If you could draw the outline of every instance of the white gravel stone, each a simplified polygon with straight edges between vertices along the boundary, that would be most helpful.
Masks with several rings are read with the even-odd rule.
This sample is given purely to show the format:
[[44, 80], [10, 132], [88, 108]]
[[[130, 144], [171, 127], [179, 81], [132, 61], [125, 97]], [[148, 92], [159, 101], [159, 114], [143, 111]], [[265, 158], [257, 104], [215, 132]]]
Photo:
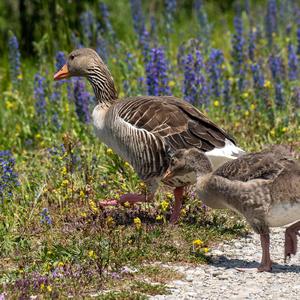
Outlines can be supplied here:
[[283, 299], [294, 300], [300, 299], [300, 249], [296, 256], [292, 257], [291, 261], [287, 264], [283, 264], [284, 242], [284, 228], [277, 228], [272, 230], [271, 237], [271, 254], [274, 264], [272, 273], [258, 273], [255, 269], [244, 272], [237, 271], [236, 268], [256, 268], [260, 262], [261, 254], [260, 240], [258, 234], [251, 234], [238, 240], [228, 242], [228, 240], [212, 249], [212, 263], [209, 265], [200, 265], [194, 268], [178, 265], [167, 266], [185, 275], [185, 279], [173, 281], [169, 285], [172, 293], [169, 295], [160, 295], [151, 297], [152, 300], [168, 300], [185, 299], [214, 300], [219, 299], [242, 300], [249, 299], [254, 300], [258, 299], [271, 300]]

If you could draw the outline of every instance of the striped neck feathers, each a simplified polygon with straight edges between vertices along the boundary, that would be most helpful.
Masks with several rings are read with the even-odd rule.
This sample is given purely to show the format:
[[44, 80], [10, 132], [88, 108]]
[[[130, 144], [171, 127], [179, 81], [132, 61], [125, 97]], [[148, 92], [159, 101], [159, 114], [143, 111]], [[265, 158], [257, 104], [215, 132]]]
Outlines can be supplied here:
[[103, 104], [109, 107], [111, 105], [118, 99], [118, 95], [114, 84], [114, 81], [109, 71], [105, 65], [101, 65], [103, 66], [93, 66], [93, 68], [89, 69], [89, 73], [87, 77], [92, 86], [97, 100], [99, 104]]

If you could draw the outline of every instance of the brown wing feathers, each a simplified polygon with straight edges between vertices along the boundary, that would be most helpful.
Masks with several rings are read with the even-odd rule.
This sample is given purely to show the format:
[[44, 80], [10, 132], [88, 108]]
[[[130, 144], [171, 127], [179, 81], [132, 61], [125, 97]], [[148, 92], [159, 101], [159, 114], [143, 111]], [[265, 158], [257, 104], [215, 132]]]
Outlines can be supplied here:
[[142, 128], [164, 139], [171, 149], [178, 149], [196, 147], [204, 151], [208, 151], [218, 147], [224, 147], [226, 138], [234, 142], [232, 138], [195, 108], [181, 100], [174, 97], [137, 97], [129, 104], [130, 98], [125, 101], [119, 111], [119, 116], [137, 128]]

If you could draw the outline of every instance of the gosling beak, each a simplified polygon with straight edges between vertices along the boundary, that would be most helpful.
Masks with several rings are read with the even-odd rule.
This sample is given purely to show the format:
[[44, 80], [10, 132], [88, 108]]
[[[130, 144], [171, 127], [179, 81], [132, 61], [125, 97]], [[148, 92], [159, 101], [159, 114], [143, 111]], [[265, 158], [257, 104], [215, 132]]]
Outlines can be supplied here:
[[163, 180], [167, 180], [173, 177], [173, 172], [169, 169], [167, 169], [167, 170], [163, 177]]
[[59, 80], [70, 77], [70, 74], [66, 63], [54, 76], [54, 80]]

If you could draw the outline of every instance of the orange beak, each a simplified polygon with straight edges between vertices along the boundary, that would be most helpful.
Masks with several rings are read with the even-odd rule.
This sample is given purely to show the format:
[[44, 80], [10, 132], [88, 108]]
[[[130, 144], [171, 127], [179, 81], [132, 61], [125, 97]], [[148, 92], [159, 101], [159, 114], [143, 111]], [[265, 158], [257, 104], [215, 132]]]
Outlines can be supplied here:
[[169, 168], [164, 175], [163, 178], [163, 180], [167, 180], [172, 178], [173, 177], [173, 173], [172, 170], [171, 172]]
[[70, 74], [66, 63], [54, 76], [54, 80], [59, 80], [70, 77]]

